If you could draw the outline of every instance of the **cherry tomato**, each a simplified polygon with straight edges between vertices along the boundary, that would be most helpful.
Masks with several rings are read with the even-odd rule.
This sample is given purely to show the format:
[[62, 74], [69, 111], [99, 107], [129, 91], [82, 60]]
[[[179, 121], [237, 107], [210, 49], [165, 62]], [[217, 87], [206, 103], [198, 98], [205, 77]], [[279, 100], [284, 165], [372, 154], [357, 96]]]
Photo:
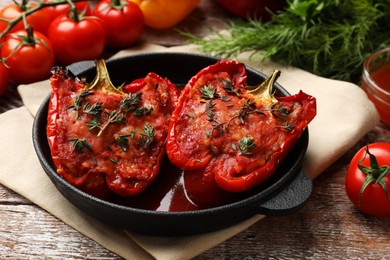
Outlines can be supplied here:
[[39, 32], [26, 32], [26, 30], [22, 30], [14, 33], [8, 34], [5, 37], [1, 50], [1, 55], [5, 60], [8, 68], [9, 76], [16, 82], [20, 84], [27, 84], [46, 79], [50, 75], [50, 71], [54, 64], [55, 59], [51, 44], [45, 35]]
[[[58, 16], [65, 14], [70, 10], [71, 6], [68, 4], [60, 4], [62, 5], [58, 5], [47, 7], [46, 9], [49, 11], [51, 19], [53, 20], [54, 19]], [[87, 1], [81, 1], [83, 2], [78, 2], [74, 3], [76, 7], [79, 12], [85, 12], [84, 15], [90, 15], [91, 9]], [[45, 0], [42, 2], [46, 3], [50, 3], [55, 1], [53, 0]]]
[[[49, 12], [45, 9], [41, 9], [36, 11], [33, 13], [27, 16], [26, 21], [27, 19], [27, 24], [33, 25], [34, 30], [41, 33], [46, 34], [49, 24], [51, 20]], [[0, 10], [0, 18], [8, 20], [12, 20], [17, 18], [21, 16], [24, 10], [20, 5], [15, 4], [11, 4], [4, 7]], [[12, 28], [10, 32], [15, 32], [24, 29], [23, 21], [20, 21]], [[3, 32], [7, 27], [7, 22], [0, 20], [0, 32]], [[38, 4], [30, 1], [25, 8], [29, 9], [34, 8]]]
[[82, 17], [75, 19], [68, 15], [60, 15], [52, 21], [49, 27], [47, 35], [53, 46], [55, 55], [58, 61], [64, 65], [68, 65], [72, 63], [84, 60], [93, 60], [99, 58], [102, 54], [105, 47], [105, 31], [98, 18], [91, 16]]
[[108, 47], [115, 48], [122, 48], [130, 46], [140, 38], [144, 30], [144, 16], [142, 11], [136, 3], [126, 0], [101, 0], [92, 11], [92, 15], [100, 18], [106, 33], [106, 43]]
[[2, 61], [0, 61], [0, 96], [2, 96], [6, 93], [8, 86], [8, 78], [9, 80], [8, 72]]
[[352, 159], [347, 172], [345, 183], [346, 192], [350, 200], [358, 209], [367, 214], [376, 217], [390, 217], [390, 198], [387, 190], [390, 188], [390, 143], [382, 142], [374, 143], [360, 149]]

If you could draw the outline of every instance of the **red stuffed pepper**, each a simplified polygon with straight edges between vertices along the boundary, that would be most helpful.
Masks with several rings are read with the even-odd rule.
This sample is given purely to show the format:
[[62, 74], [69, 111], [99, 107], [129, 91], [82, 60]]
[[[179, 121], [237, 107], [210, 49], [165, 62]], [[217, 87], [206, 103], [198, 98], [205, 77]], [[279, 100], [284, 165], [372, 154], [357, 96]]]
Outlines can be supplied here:
[[[275, 171], [302, 133], [310, 121], [316, 116], [316, 99], [302, 92], [292, 96], [275, 98], [272, 94], [272, 87], [280, 72], [276, 72], [258, 87], [250, 88], [246, 84], [246, 69], [244, 64], [237, 62], [224, 60], [203, 69], [189, 81], [182, 92], [177, 105], [172, 115], [167, 142], [167, 153], [171, 161], [177, 166], [186, 170], [185, 181], [187, 191], [190, 197], [196, 193], [210, 193], [216, 187], [220, 188], [222, 192], [215, 192], [224, 196], [224, 192], [240, 192], [248, 190], [269, 178]], [[201, 185], [213, 187], [209, 190]], [[203, 194], [204, 197], [211, 196]]]
[[170, 116], [178, 97], [178, 93], [175, 86], [168, 80], [164, 79], [153, 73], [149, 73], [146, 77], [121, 88], [115, 88], [111, 82], [104, 61], [96, 61], [97, 75], [94, 81], [90, 85], [67, 75], [66, 70], [56, 69], [51, 79], [52, 92], [49, 106], [47, 132], [49, 144], [53, 160], [59, 174], [66, 180], [75, 186], [97, 197], [106, 198], [113, 193], [125, 197], [138, 194], [151, 184], [158, 174], [161, 161], [165, 153], [165, 146]]

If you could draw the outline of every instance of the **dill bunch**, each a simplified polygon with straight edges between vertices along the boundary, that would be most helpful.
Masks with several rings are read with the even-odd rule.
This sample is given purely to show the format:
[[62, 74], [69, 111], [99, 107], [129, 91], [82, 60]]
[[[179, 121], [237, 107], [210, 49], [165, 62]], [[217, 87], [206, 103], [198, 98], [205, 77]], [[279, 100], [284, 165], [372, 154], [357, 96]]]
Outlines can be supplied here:
[[232, 20], [226, 25], [230, 36], [214, 31], [209, 38], [203, 39], [187, 34], [189, 41], [198, 45], [203, 52], [226, 58], [231, 58], [245, 51], [254, 51], [254, 57], [269, 58], [275, 61], [298, 67], [320, 76], [359, 83], [363, 63], [365, 58], [377, 50], [390, 46], [390, 0], [336, 0], [332, 1], [322, 0], [288, 0], [286, 9], [273, 15], [272, 19], [267, 22], [252, 19], [248, 21]]

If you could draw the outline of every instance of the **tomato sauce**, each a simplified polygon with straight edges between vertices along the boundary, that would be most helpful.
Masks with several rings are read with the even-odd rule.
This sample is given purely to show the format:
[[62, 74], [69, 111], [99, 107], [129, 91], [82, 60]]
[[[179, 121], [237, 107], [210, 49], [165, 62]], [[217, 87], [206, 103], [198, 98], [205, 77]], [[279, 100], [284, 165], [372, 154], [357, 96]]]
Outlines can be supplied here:
[[382, 66], [376, 71], [371, 75], [372, 80], [374, 81], [379, 88], [374, 87], [370, 84], [363, 78], [362, 85], [366, 92], [369, 98], [375, 105], [380, 115], [382, 121], [390, 127], [390, 63], [389, 63]]
[[167, 211], [171, 212], [188, 211], [200, 210], [221, 205], [240, 200], [248, 194], [235, 194], [226, 192], [216, 187], [212, 192], [214, 193], [206, 196], [201, 196], [201, 203], [194, 203], [188, 195], [188, 188], [185, 184], [185, 179], [192, 181], [193, 172], [185, 171], [173, 165], [167, 157], [165, 157], [162, 162], [159, 174], [152, 184], [139, 195], [128, 198], [124, 198], [114, 195], [109, 201], [118, 204], [136, 208], [157, 211]]

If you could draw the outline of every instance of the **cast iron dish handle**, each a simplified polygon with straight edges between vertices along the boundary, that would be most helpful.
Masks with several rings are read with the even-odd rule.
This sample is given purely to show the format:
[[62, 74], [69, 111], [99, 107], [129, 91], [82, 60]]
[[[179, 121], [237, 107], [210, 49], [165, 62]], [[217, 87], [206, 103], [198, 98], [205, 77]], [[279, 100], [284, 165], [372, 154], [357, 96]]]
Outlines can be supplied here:
[[291, 182], [283, 189], [279, 193], [257, 206], [257, 210], [259, 214], [262, 214], [272, 216], [285, 215], [295, 211], [300, 207], [303, 206], [304, 202], [308, 199], [311, 193], [312, 189], [312, 182], [305, 172], [302, 169], [297, 175], [295, 179]]

